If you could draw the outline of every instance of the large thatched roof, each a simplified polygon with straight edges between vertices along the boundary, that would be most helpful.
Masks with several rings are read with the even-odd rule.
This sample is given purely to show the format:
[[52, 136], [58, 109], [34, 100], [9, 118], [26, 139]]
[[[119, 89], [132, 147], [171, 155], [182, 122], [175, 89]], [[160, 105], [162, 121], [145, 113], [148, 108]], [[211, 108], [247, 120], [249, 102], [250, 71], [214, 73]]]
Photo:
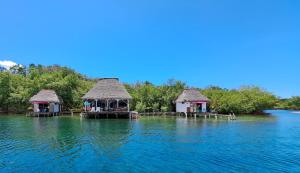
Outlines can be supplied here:
[[54, 90], [44, 90], [46, 89], [42, 90], [32, 97], [31, 96], [30, 102], [47, 102], [56, 103], [60, 103], [62, 102]]
[[201, 92], [195, 89], [186, 89], [181, 93], [183, 94], [179, 95], [176, 101], [177, 102], [184, 102], [188, 101], [186, 102], [200, 101], [204, 101], [208, 102], [209, 100], [208, 98], [200, 93]]
[[85, 99], [132, 99], [132, 98], [125, 88], [123, 84], [119, 82], [120, 81], [116, 78], [102, 78], [104, 79], [99, 79], [99, 80], [95, 86], [87, 93], [81, 98]]

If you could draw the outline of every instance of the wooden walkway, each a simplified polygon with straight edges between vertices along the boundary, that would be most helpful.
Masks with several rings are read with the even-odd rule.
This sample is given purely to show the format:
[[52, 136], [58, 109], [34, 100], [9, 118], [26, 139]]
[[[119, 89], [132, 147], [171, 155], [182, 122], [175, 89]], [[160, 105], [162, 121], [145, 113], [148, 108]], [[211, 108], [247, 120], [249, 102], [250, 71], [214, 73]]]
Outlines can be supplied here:
[[212, 118], [216, 119], [220, 119], [225, 118], [229, 120], [236, 120], [236, 118], [235, 114], [231, 114], [225, 115], [227, 114], [208, 113], [186, 113], [170, 112], [150, 112], [146, 113], [139, 113], [139, 115], [144, 116], [171, 116], [188, 117], [201, 118], [208, 119]]
[[115, 111], [104, 111], [100, 112], [83, 112], [79, 115], [84, 118], [97, 119], [105, 119], [103, 118], [110, 119], [119, 119], [117, 118], [124, 119], [137, 119], [139, 116], [137, 112], [133, 112]]
[[59, 113], [45, 112], [30, 112], [26, 114], [26, 116], [33, 117], [49, 117], [58, 116], [61, 114]]

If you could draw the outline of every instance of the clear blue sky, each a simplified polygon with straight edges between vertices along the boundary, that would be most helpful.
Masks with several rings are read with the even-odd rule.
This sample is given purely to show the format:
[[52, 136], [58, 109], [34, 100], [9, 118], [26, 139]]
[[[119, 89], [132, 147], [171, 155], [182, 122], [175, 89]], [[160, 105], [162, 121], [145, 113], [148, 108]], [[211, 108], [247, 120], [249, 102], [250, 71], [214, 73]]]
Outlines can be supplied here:
[[33, 0], [22, 1], [18, 0], [0, 1], [0, 60], [9, 60], [26, 65], [32, 63], [47, 65], [56, 64], [68, 66], [90, 77], [118, 77], [125, 82], [131, 82], [148, 80], [156, 84], [160, 84], [171, 78], [185, 81], [189, 86], [205, 87], [209, 85], [216, 85], [229, 88], [236, 88], [242, 85], [257, 85], [283, 97], [288, 97], [292, 95], [300, 95], [300, 0], [126, 0], [53, 0], [49, 1]]

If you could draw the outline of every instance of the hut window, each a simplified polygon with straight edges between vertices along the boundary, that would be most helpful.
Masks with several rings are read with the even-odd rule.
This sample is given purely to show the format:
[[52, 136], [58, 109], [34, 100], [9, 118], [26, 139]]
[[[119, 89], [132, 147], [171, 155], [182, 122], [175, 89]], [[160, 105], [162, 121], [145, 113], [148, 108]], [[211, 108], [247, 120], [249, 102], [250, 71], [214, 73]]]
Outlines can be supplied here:
[[119, 102], [119, 106], [120, 108], [124, 108], [127, 107], [127, 101], [121, 100]]

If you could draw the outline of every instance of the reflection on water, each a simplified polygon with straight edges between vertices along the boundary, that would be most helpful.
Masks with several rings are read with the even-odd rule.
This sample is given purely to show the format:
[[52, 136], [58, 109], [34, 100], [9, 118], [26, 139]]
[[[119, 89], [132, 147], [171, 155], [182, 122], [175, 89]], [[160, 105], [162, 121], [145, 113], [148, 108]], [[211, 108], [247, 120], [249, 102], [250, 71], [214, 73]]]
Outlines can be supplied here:
[[286, 111], [270, 111], [273, 116], [259, 116], [253, 117], [245, 116], [239, 117], [237, 121], [217, 120], [212, 119], [208, 120], [191, 118], [159, 117], [144, 117], [138, 120], [106, 120], [82, 119], [75, 117], [31, 118], [20, 116], [0, 116], [0, 172], [49, 172], [159, 172], [163, 170], [167, 172], [294, 172], [300, 171], [300, 116]]

